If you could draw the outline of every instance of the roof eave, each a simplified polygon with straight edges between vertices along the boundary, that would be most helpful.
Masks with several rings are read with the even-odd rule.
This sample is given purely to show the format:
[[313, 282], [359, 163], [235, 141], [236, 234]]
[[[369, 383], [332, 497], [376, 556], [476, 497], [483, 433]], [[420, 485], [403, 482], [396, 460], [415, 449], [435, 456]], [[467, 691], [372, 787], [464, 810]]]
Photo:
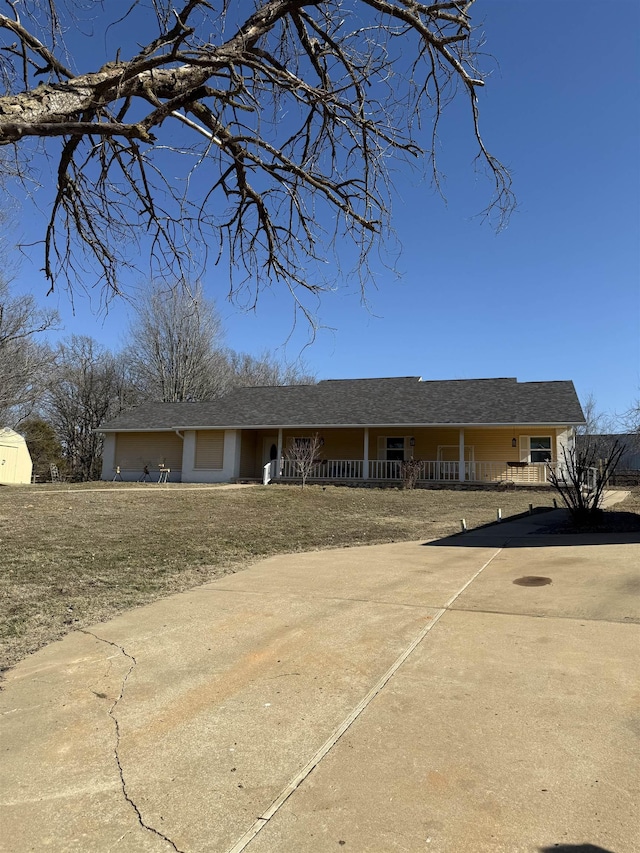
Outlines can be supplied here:
[[546, 427], [575, 427], [585, 425], [586, 421], [572, 421], [568, 420], [556, 421], [528, 421], [487, 422], [483, 421], [461, 422], [421, 422], [367, 423], [283, 423], [261, 424], [212, 424], [198, 425], [194, 424], [159, 427], [133, 427], [111, 428], [96, 428], [95, 432], [109, 433], [124, 432], [171, 432], [189, 430], [230, 430], [249, 429], [253, 430], [282, 429], [346, 429], [355, 428], [360, 429], [367, 428], [380, 429], [413, 428], [462, 428], [485, 427], [500, 428], [545, 426]]

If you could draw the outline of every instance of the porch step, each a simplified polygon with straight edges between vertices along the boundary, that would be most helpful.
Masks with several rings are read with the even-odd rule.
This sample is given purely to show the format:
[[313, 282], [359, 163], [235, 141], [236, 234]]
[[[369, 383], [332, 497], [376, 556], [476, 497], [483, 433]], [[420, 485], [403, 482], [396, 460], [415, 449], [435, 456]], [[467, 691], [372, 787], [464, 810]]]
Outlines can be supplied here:
[[234, 478], [230, 480], [231, 483], [236, 484], [262, 484], [262, 478], [248, 477], [237, 477], [239, 478]]

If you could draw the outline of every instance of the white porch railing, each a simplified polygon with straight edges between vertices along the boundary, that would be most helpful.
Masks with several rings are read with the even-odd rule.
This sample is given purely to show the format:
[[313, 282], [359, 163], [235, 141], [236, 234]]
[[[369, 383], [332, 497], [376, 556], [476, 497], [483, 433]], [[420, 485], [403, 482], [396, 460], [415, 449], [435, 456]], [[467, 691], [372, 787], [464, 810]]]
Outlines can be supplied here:
[[[374, 481], [401, 481], [402, 477], [401, 461], [369, 460], [365, 479], [366, 463], [362, 460], [322, 460], [313, 464], [307, 478], [314, 481], [357, 480], [368, 479]], [[547, 466], [543, 464], [515, 465], [504, 462], [489, 461], [485, 462], [467, 461], [464, 465], [464, 481], [471, 483], [495, 483], [507, 480], [522, 484], [542, 484], [547, 482]], [[460, 482], [460, 462], [454, 461], [425, 460], [421, 462], [421, 471], [418, 482]], [[283, 458], [278, 469], [276, 460], [264, 466], [263, 482], [267, 483], [272, 479], [300, 480], [299, 469], [293, 461]]]
[[[363, 479], [364, 460], [322, 460], [313, 464], [310, 468], [308, 478], [314, 480]], [[281, 471], [280, 476], [287, 479], [300, 478], [299, 466], [291, 460], [283, 459], [281, 465]]]
[[369, 478], [376, 480], [401, 480], [401, 461], [369, 460]]
[[423, 469], [419, 479], [431, 481], [460, 481], [460, 463], [457, 461], [432, 461], [426, 460], [421, 463]]

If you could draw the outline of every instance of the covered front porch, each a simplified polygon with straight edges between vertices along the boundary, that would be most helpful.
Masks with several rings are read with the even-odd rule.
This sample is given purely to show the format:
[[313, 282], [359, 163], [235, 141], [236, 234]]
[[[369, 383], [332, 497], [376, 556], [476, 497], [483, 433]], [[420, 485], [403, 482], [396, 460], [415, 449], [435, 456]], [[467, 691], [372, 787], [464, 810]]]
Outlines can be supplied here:
[[572, 439], [569, 430], [554, 426], [520, 425], [516, 427], [406, 427], [406, 435], [400, 435], [398, 428], [366, 427], [304, 429], [300, 428], [256, 431], [242, 430], [241, 477], [259, 478], [266, 482], [295, 482], [301, 479], [300, 465], [287, 453], [292, 441], [303, 442], [319, 437], [319, 450], [305, 472], [308, 482], [368, 483], [375, 484], [401, 483], [405, 477], [406, 463], [413, 459], [417, 465], [417, 484], [442, 483], [495, 484], [506, 481], [526, 485], [546, 484], [548, 477], [548, 466], [561, 458], [560, 446]]

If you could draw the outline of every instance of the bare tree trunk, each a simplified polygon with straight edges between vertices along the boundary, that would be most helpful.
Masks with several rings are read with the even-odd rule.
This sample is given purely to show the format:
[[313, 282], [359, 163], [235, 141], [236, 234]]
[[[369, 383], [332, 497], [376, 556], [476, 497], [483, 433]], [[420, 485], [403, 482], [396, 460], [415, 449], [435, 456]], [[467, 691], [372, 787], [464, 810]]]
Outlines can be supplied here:
[[294, 469], [301, 480], [301, 487], [304, 489], [308, 479], [313, 473], [320, 460], [321, 449], [324, 443], [317, 432], [309, 437], [294, 438], [289, 441], [286, 451], [286, 457], [293, 465]]

